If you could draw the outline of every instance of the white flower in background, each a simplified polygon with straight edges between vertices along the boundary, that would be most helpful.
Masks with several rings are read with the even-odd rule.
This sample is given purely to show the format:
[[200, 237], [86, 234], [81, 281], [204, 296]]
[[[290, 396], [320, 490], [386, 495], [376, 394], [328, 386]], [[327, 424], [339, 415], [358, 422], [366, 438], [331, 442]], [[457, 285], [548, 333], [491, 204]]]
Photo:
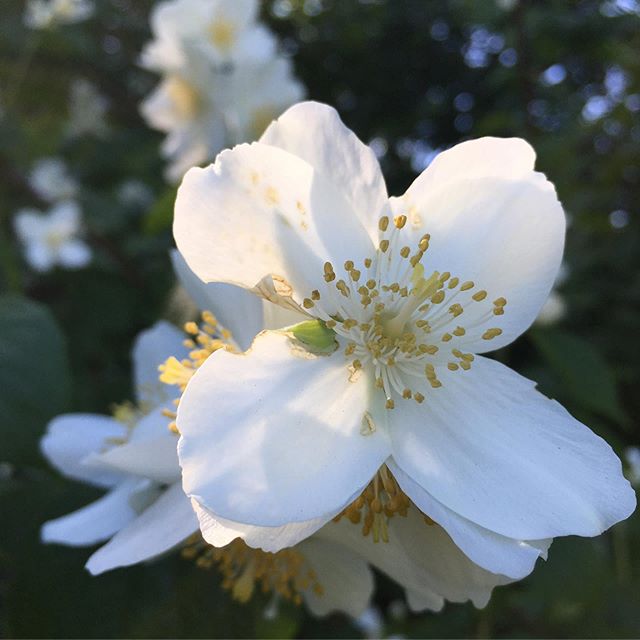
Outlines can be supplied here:
[[567, 265], [562, 263], [558, 271], [553, 288], [543, 305], [535, 321], [538, 326], [550, 326], [555, 324], [564, 318], [567, 313], [567, 306], [564, 297], [557, 289], [567, 280], [569, 272]]
[[565, 301], [562, 295], [553, 289], [550, 293], [547, 299], [543, 305], [536, 319], [536, 324], [543, 326], [549, 326], [555, 324], [565, 317], [567, 310]]
[[258, 139], [264, 132], [269, 124], [291, 105], [301, 100], [305, 94], [304, 86], [294, 78], [290, 59], [277, 57], [257, 69], [249, 67], [232, 75], [229, 79], [229, 89], [226, 97], [225, 118], [229, 143], [233, 144]]
[[92, 0], [28, 0], [26, 7], [24, 18], [25, 25], [30, 28], [37, 29], [43, 29], [52, 28], [58, 25], [78, 23], [87, 19], [93, 15], [95, 8]]
[[161, 148], [162, 154], [169, 162], [166, 172], [167, 179], [172, 182], [178, 181], [188, 168], [200, 163], [211, 157], [224, 146], [227, 134], [222, 110], [214, 98], [215, 93], [224, 93], [225, 89], [224, 77], [210, 77], [207, 71], [202, 69], [203, 62], [195, 62], [188, 75], [183, 75], [177, 72], [165, 75], [154, 91], [140, 105], [142, 115], [150, 126], [167, 134]]
[[74, 81], [71, 86], [69, 106], [69, 119], [67, 125], [67, 134], [72, 137], [76, 137], [88, 134], [90, 135], [103, 136], [108, 129], [105, 117], [108, 109], [108, 101], [99, 91], [95, 85], [87, 80], [81, 78]]
[[15, 232], [24, 249], [25, 259], [32, 268], [41, 272], [48, 271], [57, 265], [69, 269], [83, 268], [91, 261], [91, 250], [80, 237], [82, 227], [80, 207], [73, 201], [65, 201], [55, 204], [46, 214], [31, 208], [22, 209], [15, 214], [13, 222]]
[[162, 74], [162, 80], [141, 106], [141, 113], [150, 126], [168, 134], [162, 147], [162, 153], [170, 162], [167, 172], [167, 179], [177, 181], [190, 167], [211, 159], [225, 146], [257, 137], [271, 120], [303, 95], [303, 88], [293, 77], [290, 61], [276, 54], [275, 37], [256, 22], [258, 3], [254, 0], [171, 0], [160, 4], [152, 12], [151, 21], [154, 40], [145, 47], [140, 62], [145, 68]]
[[48, 522], [42, 528], [42, 541], [78, 546], [86, 546], [111, 540], [91, 556], [87, 564], [88, 571], [97, 574], [112, 568], [132, 564], [157, 555], [181, 542], [197, 529], [197, 522], [180, 487], [180, 474], [176, 454], [176, 437], [168, 430], [163, 408], [171, 399], [169, 388], [159, 382], [157, 368], [169, 353], [185, 354], [182, 332], [165, 322], [160, 322], [137, 337], [132, 355], [137, 404], [120, 406], [114, 417], [91, 414], [68, 414], [59, 416], [50, 423], [41, 444], [44, 455], [64, 475], [109, 490], [99, 500], [70, 514]]
[[[220, 349], [203, 363], [189, 382], [178, 407], [179, 453], [185, 491], [202, 514], [272, 530], [271, 550], [291, 545], [341, 514], [340, 524], [357, 532], [355, 545], [364, 549], [374, 540], [392, 540], [422, 512], [480, 568], [515, 580], [528, 574], [556, 535], [596, 536], [635, 510], [635, 495], [621, 473], [621, 463], [608, 444], [535, 389], [535, 384], [496, 361], [477, 355], [509, 344], [532, 324], [552, 286], [562, 257], [565, 223], [553, 186], [534, 167], [535, 153], [523, 140], [486, 138], [464, 143], [439, 155], [400, 198], [389, 199], [375, 154], [343, 125], [333, 108], [307, 102], [293, 107], [267, 129], [260, 142], [223, 152], [212, 167], [189, 170], [178, 193], [174, 229], [177, 246], [192, 270], [204, 281], [238, 284], [308, 320], [287, 331], [263, 331], [244, 355]], [[395, 550], [391, 543], [375, 548]]]
[[153, 191], [150, 186], [140, 180], [134, 179], [128, 179], [121, 183], [117, 189], [117, 197], [122, 204], [129, 206], [134, 206], [145, 207], [151, 204], [154, 199]]
[[38, 196], [47, 202], [51, 203], [74, 198], [78, 192], [78, 185], [74, 178], [69, 174], [68, 169], [65, 163], [61, 158], [55, 157], [49, 157], [38, 160], [29, 174], [29, 184]]
[[628, 477], [633, 486], [640, 487], [640, 448], [636, 447], [628, 447], [625, 451], [624, 455], [626, 464], [628, 465]]
[[203, 58], [211, 67], [220, 71], [229, 71], [231, 66], [253, 64], [259, 65], [276, 54], [276, 38], [263, 26], [257, 22], [259, 5], [258, 0], [167, 0], [154, 6], [150, 18], [153, 40], [146, 45], [141, 56], [141, 62], [144, 67], [157, 72], [183, 72], [190, 67], [193, 58]]

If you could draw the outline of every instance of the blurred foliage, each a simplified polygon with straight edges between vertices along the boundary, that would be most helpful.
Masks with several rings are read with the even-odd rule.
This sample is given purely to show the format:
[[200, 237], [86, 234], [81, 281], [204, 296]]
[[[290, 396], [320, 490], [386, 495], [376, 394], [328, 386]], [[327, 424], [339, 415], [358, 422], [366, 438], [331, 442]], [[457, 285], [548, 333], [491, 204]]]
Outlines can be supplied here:
[[[13, 293], [0, 297], [0, 637], [350, 637], [361, 633], [345, 616], [314, 620], [305, 611], [255, 598], [246, 608], [236, 604], [219, 588], [218, 578], [176, 557], [92, 579], [82, 568], [89, 550], [40, 545], [37, 533], [43, 521], [84, 505], [96, 492], [58, 477], [38, 455], [37, 441], [50, 417], [61, 410], [109, 412], [111, 404], [131, 396], [129, 350], [134, 336], [164, 313], [172, 281], [169, 259], [172, 190], [164, 185], [158, 149], [161, 137], [146, 128], [136, 108], [156, 80], [135, 65], [142, 45], [148, 37], [149, 0], [99, 0], [97, 16], [88, 22], [45, 32], [29, 32], [22, 26], [23, 1], [1, 0], [0, 15], [0, 285]], [[559, 288], [568, 308], [558, 328], [537, 327], [496, 356], [529, 377], [622, 452], [625, 446], [640, 442], [640, 248], [640, 4], [635, 0], [446, 0], [275, 0], [263, 4], [263, 17], [279, 35], [311, 97], [337, 106], [347, 124], [375, 148], [393, 194], [400, 194], [437, 151], [463, 139], [485, 135], [524, 136], [536, 147], [539, 168], [553, 180], [569, 217], [566, 258], [568, 276]], [[398, 606], [399, 588], [381, 576], [375, 603], [385, 615], [384, 634], [412, 637], [640, 637], [640, 516], [636, 515], [599, 539], [560, 539], [529, 579], [499, 590], [483, 612], [468, 605], [448, 605], [441, 615], [409, 615]], [[27, 175], [36, 158], [62, 155], [81, 185], [80, 199], [95, 259], [87, 270], [34, 275], [24, 266], [12, 237], [11, 216], [20, 206], [45, 206], [29, 186]], [[109, 100], [107, 135], [70, 138], [64, 134], [70, 83], [79, 77], [91, 80]], [[127, 201], [120, 196], [121, 184], [133, 179], [142, 182], [152, 195], [152, 204]]]

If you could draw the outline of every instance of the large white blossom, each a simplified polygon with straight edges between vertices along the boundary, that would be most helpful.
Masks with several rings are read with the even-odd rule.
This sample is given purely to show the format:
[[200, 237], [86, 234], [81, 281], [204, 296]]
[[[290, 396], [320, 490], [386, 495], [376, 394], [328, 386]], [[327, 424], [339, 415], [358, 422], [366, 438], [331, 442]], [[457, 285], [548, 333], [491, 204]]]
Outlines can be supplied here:
[[92, 0], [28, 0], [25, 11], [24, 20], [27, 27], [35, 29], [45, 29], [54, 27], [58, 25], [78, 23], [87, 19], [93, 15], [95, 8], [94, 4]]
[[225, 146], [258, 137], [270, 121], [287, 107], [304, 96], [302, 86], [294, 78], [289, 60], [277, 54], [275, 37], [257, 22], [258, 2], [254, 0], [170, 0], [157, 4], [150, 17], [154, 38], [144, 49], [140, 60], [143, 67], [163, 75], [159, 85], [142, 103], [141, 112], [151, 126], [168, 134], [162, 146], [162, 153], [170, 162], [167, 172], [169, 180], [178, 180], [190, 166], [209, 160]]
[[[178, 192], [174, 228], [178, 248], [194, 272], [204, 281], [236, 284], [296, 313], [307, 322], [285, 331], [263, 331], [244, 355], [219, 349], [191, 377], [178, 407], [179, 452], [184, 488], [199, 510], [213, 517], [271, 530], [270, 549], [282, 548], [311, 534], [342, 512], [340, 525], [354, 532], [356, 548], [366, 548], [373, 538], [393, 540], [418, 508], [480, 568], [515, 579], [528, 574], [553, 537], [568, 535], [595, 536], [629, 515], [635, 507], [635, 495], [621, 473], [621, 463], [609, 446], [556, 403], [536, 391], [535, 384], [494, 360], [478, 355], [510, 343], [533, 323], [553, 284], [563, 252], [565, 220], [552, 183], [534, 169], [535, 153], [524, 140], [487, 138], [466, 142], [440, 154], [400, 198], [389, 198], [375, 154], [344, 126], [333, 109], [315, 102], [295, 105], [269, 127], [259, 142], [222, 152], [212, 167], [189, 170]], [[394, 481], [414, 505], [403, 519]], [[364, 520], [363, 536], [345, 517]], [[248, 544], [264, 546], [267, 535]]]
[[[226, 548], [239, 538], [247, 545], [273, 553], [281, 548], [280, 537], [285, 535], [292, 547], [307, 557], [321, 545], [334, 545], [325, 549], [325, 558], [312, 563], [316, 571], [324, 562], [324, 572], [319, 578], [324, 591], [322, 598], [307, 590], [303, 595], [314, 612], [321, 614], [336, 609], [355, 614], [363, 608], [373, 587], [369, 570], [363, 570], [362, 561], [380, 569], [405, 588], [409, 605], [414, 610], [441, 610], [446, 599], [457, 603], [471, 600], [478, 608], [487, 604], [493, 587], [511, 582], [510, 578], [487, 571], [478, 566], [467, 557], [440, 526], [425, 526], [423, 515], [411, 506], [404, 516], [389, 524], [389, 540], [387, 544], [379, 544], [371, 539], [363, 540], [360, 530], [343, 518], [339, 522], [309, 521], [300, 526], [268, 527], [247, 525], [216, 516], [196, 500], [191, 499], [204, 539], [215, 548]], [[226, 328], [233, 327], [233, 333], [227, 335], [228, 348], [236, 352], [249, 348], [257, 332], [264, 328], [280, 328], [301, 320], [298, 312], [271, 304], [233, 285], [218, 283], [204, 285], [189, 269], [180, 254], [174, 253], [172, 257], [175, 270], [188, 293], [200, 308], [213, 309], [219, 322]], [[184, 377], [187, 382], [195, 372], [172, 358], [171, 375], [178, 380]], [[547, 540], [537, 544], [537, 552], [546, 557]], [[195, 349], [196, 359], [202, 358], [201, 350]]]
[[82, 226], [80, 209], [76, 202], [68, 200], [54, 204], [46, 214], [31, 208], [20, 209], [14, 216], [13, 223], [16, 235], [23, 247], [25, 259], [30, 266], [37, 271], [44, 272], [51, 270], [56, 265], [69, 269], [83, 268], [91, 261], [91, 250], [81, 237]]

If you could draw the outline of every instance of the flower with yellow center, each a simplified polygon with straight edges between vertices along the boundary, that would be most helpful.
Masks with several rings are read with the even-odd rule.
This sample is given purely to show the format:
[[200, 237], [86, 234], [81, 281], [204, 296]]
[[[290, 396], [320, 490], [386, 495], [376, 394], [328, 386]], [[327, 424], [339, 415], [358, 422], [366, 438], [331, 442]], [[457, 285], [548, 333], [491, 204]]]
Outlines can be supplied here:
[[[417, 610], [442, 608], [445, 599], [458, 602], [470, 600], [477, 606], [485, 605], [494, 586], [511, 582], [509, 578], [486, 571], [470, 561], [445, 532], [417, 510], [383, 468], [361, 497], [362, 504], [354, 505], [319, 529], [317, 523], [309, 523], [306, 527], [278, 528], [247, 525], [218, 518], [192, 500], [203, 536], [194, 535], [182, 554], [196, 559], [198, 566], [220, 570], [224, 585], [240, 601], [247, 601], [257, 588], [299, 603], [303, 601], [317, 615], [337, 609], [358, 615], [366, 605], [373, 587], [369, 565], [373, 565], [390, 576], [406, 589], [410, 606]], [[231, 285], [217, 283], [204, 285], [188, 269], [178, 254], [173, 254], [174, 265], [183, 285], [201, 307], [209, 307], [233, 329], [232, 335], [211, 312], [202, 312], [202, 323], [188, 322], [185, 327], [189, 337], [185, 344], [190, 350], [187, 358], [171, 357], [160, 367], [162, 380], [184, 390], [195, 373], [211, 355], [224, 348], [237, 353], [248, 346], [259, 326], [282, 326], [298, 319], [293, 312], [281, 309]], [[383, 531], [389, 544], [377, 545], [372, 535], [363, 540], [359, 530], [350, 523], [360, 521], [360, 509], [364, 512], [363, 527], [380, 526], [376, 500], [385, 500], [385, 511], [390, 508], [387, 498], [399, 500], [397, 517]], [[294, 544], [293, 534], [302, 540], [290, 548], [278, 550], [278, 539], [284, 532]], [[538, 552], [544, 554], [548, 541], [538, 545]]]
[[389, 199], [377, 160], [330, 108], [313, 102], [295, 105], [269, 127], [259, 142], [222, 152], [212, 167], [189, 170], [179, 190], [173, 230], [179, 251], [202, 281], [238, 284], [275, 304], [297, 311], [305, 321], [286, 330], [262, 332], [244, 355], [219, 349], [195, 372], [182, 396], [177, 415], [184, 489], [198, 508], [215, 517], [274, 530], [274, 549], [290, 545], [345, 511], [347, 527], [351, 506], [380, 472], [394, 477], [370, 502], [374, 515], [370, 530], [383, 541], [403, 519], [395, 483], [419, 510], [444, 528], [459, 547], [482, 568], [514, 578], [526, 575], [550, 538], [563, 535], [595, 536], [634, 511], [635, 497], [611, 448], [557, 404], [535, 391], [535, 385], [498, 362], [478, 355], [510, 343], [532, 324], [552, 286], [562, 255], [566, 220], [552, 184], [534, 168], [535, 153], [520, 139], [483, 138], [465, 143], [439, 155], [402, 197]]

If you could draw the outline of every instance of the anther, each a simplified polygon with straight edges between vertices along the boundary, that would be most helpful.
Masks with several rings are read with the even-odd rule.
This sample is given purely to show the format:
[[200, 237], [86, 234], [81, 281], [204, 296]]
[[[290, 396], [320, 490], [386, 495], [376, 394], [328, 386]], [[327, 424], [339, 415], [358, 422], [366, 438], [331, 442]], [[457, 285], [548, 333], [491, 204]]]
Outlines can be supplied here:
[[449, 362], [448, 364], [447, 362], [447, 368], [452, 371], [455, 371], [459, 369], [459, 365], [458, 364], [453, 362]]
[[386, 252], [389, 246], [389, 240], [385, 239], [381, 241], [379, 247], [380, 249], [383, 253]]
[[306, 297], [303, 301], [303, 307], [307, 309], [310, 309], [315, 306], [313, 301], [311, 299], [307, 298]]
[[445, 292], [442, 290], [438, 290], [430, 299], [432, 303], [437, 304], [441, 303], [444, 300], [445, 296]]
[[395, 225], [397, 229], [402, 229], [405, 225], [407, 221], [407, 216], [405, 215], [401, 215], [394, 218], [394, 225]]
[[452, 332], [454, 336], [460, 337], [464, 335], [465, 335], [466, 331], [463, 327], [459, 326], [457, 326]]
[[389, 224], [389, 220], [388, 216], [384, 216], [379, 219], [378, 226], [380, 231], [385, 232], [387, 229]]
[[478, 292], [474, 294], [473, 293], [472, 299], [478, 302], [484, 300], [487, 296], [487, 292], [484, 290], [482, 290]]
[[502, 330], [499, 328], [491, 328], [486, 331], [482, 334], [482, 339], [486, 340], [490, 340], [502, 334]]
[[410, 389], [406, 388], [403, 391], [402, 397], [405, 399], [411, 399], [412, 395], [412, 391]]
[[406, 246], [405, 246], [400, 250], [400, 254], [403, 258], [407, 259], [409, 255], [411, 250], [410, 247]]
[[420, 404], [421, 403], [424, 401], [425, 397], [420, 393], [415, 393], [413, 397], [416, 402]]
[[460, 286], [460, 290], [462, 291], [466, 291], [473, 288], [475, 286], [473, 282], [471, 281], [466, 281]]
[[345, 271], [349, 272], [350, 271], [354, 268], [354, 262], [350, 260], [346, 260], [348, 261], [345, 261], [344, 266]]
[[311, 293], [311, 299], [316, 301], [320, 299], [320, 294], [318, 290], [313, 290]]
[[455, 277], [453, 277], [449, 282], [448, 287], [449, 289], [453, 289], [457, 287], [459, 282], [459, 278]]
[[389, 397], [386, 401], [385, 405], [386, 409], [394, 409], [395, 405], [394, 400], [390, 398]]

